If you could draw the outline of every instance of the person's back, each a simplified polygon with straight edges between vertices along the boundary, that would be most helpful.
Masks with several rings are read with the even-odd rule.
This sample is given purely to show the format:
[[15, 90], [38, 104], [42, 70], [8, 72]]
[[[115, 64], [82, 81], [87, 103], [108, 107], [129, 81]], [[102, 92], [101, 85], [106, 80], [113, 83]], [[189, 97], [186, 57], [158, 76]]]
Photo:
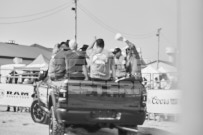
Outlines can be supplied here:
[[62, 50], [58, 52], [50, 61], [49, 69], [48, 74], [51, 78], [60, 78], [64, 76], [65, 72], [65, 65], [66, 67], [65, 63], [65, 59], [64, 50], [63, 52]]
[[68, 60], [66, 60], [68, 67], [67, 65], [66, 72], [66, 78], [68, 78], [76, 80], [88, 80], [87, 70], [86, 67], [87, 63], [86, 60], [85, 53], [84, 53], [81, 51], [77, 51], [77, 42], [76, 44], [75, 40], [70, 40], [69, 45], [70, 49], [71, 50], [66, 52], [66, 59]]
[[90, 58], [90, 76], [92, 79], [93, 80], [98, 80], [96, 79], [103, 80], [109, 80], [111, 79], [111, 75], [110, 71], [112, 70], [113, 76], [115, 79], [115, 71], [113, 55], [109, 52], [105, 50], [104, 49], [104, 41], [101, 39], [99, 39], [95, 41], [97, 44], [96, 49], [93, 49], [93, 46], [94, 44], [87, 49], [87, 54]]
[[49, 66], [48, 75], [52, 80], [56, 80], [64, 77], [66, 69], [66, 64], [65, 59], [66, 61], [66, 54], [65, 56], [66, 51], [64, 51], [65, 45], [61, 44], [61, 47], [63, 46], [63, 48], [60, 48], [61, 49], [54, 54], [53, 55], [50, 61]]
[[96, 54], [94, 54], [94, 51], [91, 59], [90, 75], [93, 78], [99, 78], [105, 80], [106, 80], [110, 79], [111, 75], [110, 74], [110, 67], [112, 62], [110, 61], [113, 61], [113, 56], [112, 58], [106, 50], [104, 50], [100, 53]]
[[85, 56], [84, 56], [78, 51], [71, 51], [73, 50], [69, 51], [66, 53], [68, 68], [66, 70], [67, 77], [71, 79], [84, 80], [85, 78], [83, 71], [83, 65], [87, 65], [86, 63]]

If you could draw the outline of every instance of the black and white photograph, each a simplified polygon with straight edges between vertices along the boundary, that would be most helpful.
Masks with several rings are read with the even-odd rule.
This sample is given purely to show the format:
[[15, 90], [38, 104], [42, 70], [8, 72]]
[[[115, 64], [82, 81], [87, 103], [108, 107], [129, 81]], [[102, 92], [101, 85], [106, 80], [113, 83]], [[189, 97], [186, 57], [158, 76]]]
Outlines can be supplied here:
[[0, 135], [199, 135], [203, 134], [203, 97], [202, 83], [203, 67], [202, 59], [203, 46], [203, 2], [199, 0], [0, 0]]

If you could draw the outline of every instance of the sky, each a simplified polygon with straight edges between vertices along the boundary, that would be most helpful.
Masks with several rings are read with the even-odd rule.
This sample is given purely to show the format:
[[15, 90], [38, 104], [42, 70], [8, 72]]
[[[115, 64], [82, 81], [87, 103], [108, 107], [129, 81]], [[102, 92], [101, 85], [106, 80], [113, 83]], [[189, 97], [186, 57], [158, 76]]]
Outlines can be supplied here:
[[[156, 35], [158, 28], [163, 28], [160, 32], [160, 60], [168, 60], [165, 50], [166, 47], [177, 47], [177, 0], [78, 0], [78, 22], [77, 39], [79, 46], [92, 43], [95, 36], [98, 38], [104, 38], [106, 49], [111, 49], [117, 47], [124, 48], [126, 44], [115, 40], [116, 33], [121, 33], [125, 38], [134, 43], [137, 47], [141, 48], [143, 58], [151, 60], [157, 59], [158, 42], [158, 38]], [[57, 43], [59, 43], [68, 39], [73, 39], [75, 32], [75, 13], [71, 9], [74, 5], [74, 0], [0, 0], [0, 42], [7, 42], [10, 40], [14, 40], [17, 44], [26, 45], [30, 45], [36, 43], [51, 48]]]

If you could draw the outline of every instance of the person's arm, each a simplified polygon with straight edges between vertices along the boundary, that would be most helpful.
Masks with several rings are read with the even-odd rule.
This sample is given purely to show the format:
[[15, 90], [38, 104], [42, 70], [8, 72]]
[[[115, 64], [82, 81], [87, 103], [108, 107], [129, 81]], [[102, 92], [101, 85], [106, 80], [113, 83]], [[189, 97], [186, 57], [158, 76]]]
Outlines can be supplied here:
[[131, 63], [132, 67], [131, 69], [131, 73], [129, 74], [134, 75], [135, 75], [137, 70], [138, 70], [137, 64], [137, 60], [134, 58]]
[[82, 70], [85, 77], [84, 81], [85, 80], [89, 80], [88, 72], [87, 67], [87, 62], [85, 57], [81, 57], [81, 60], [82, 64], [81, 62], [82, 66]]
[[69, 77], [68, 72], [69, 68], [68, 70], [68, 67], [69, 60], [66, 54], [65, 57], [65, 76], [63, 77], [68, 78]]
[[112, 75], [113, 79], [116, 80], [116, 76], [115, 67], [115, 62], [113, 57], [111, 57], [110, 60], [111, 65]]
[[87, 50], [89, 50], [93, 48], [96, 42], [96, 35], [93, 42], [90, 46], [88, 46]]
[[112, 75], [114, 80], [116, 80], [116, 78], [115, 67], [116, 66], [112, 65]]
[[85, 78], [84, 80], [89, 80], [87, 69], [87, 66], [85, 65], [82, 66], [83, 70], [83, 71]]
[[140, 59], [140, 57], [135, 45], [131, 42], [127, 40], [123, 41], [128, 45], [132, 52], [136, 57], [136, 58]]

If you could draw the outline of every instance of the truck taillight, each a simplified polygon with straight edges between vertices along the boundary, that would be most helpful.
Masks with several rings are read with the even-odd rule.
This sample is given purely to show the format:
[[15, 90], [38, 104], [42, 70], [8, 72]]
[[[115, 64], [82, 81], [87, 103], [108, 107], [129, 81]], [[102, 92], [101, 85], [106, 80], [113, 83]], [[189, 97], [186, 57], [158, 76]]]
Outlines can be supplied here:
[[141, 91], [142, 96], [141, 94], [141, 105], [142, 107], [146, 107], [147, 95], [145, 88]]
[[67, 98], [67, 90], [65, 89], [60, 89], [59, 92], [59, 98]]

